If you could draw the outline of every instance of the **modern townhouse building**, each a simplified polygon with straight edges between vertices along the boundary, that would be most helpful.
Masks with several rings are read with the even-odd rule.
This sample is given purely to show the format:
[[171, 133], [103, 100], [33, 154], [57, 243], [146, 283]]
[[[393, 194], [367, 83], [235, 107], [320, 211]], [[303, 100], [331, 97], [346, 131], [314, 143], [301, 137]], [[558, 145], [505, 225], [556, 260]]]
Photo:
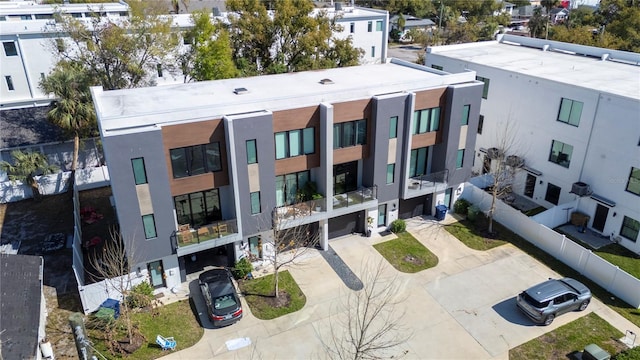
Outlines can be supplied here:
[[[69, 14], [75, 18], [87, 20], [97, 14], [113, 21], [128, 17], [129, 6], [124, 2], [116, 3], [73, 4], [45, 5], [30, 1], [0, 2], [0, 38], [3, 48], [0, 52], [1, 73], [0, 86], [0, 109], [6, 109], [48, 105], [52, 99], [39, 89], [39, 81], [49, 73], [57, 60], [53, 54], [57, 46], [71, 46], [69, 42], [60, 41], [56, 32], [54, 14], [58, 12]], [[338, 38], [352, 37], [354, 46], [363, 49], [365, 53], [361, 59], [362, 64], [380, 63], [386, 61], [388, 36], [388, 12], [364, 8], [335, 6], [331, 8], [316, 9], [315, 12], [324, 11], [342, 26], [342, 31], [334, 35]], [[158, 64], [157, 73], [152, 75], [153, 81], [159, 85], [173, 84], [185, 82], [183, 74], [171, 74], [162, 64]], [[175, 31], [184, 31], [193, 25], [189, 14], [171, 14]], [[212, 17], [225, 22], [226, 13], [212, 9]], [[187, 43], [181, 47], [189, 47]]]
[[[259, 258], [268, 257], [272, 223], [274, 217], [283, 228], [307, 225], [320, 237], [320, 247], [326, 250], [330, 239], [355, 232], [365, 233], [369, 220], [376, 229], [383, 229], [395, 219], [432, 213], [436, 204], [450, 205], [460, 193], [470, 174], [483, 84], [475, 80], [475, 72], [449, 74], [422, 66], [393, 59], [384, 64], [113, 91], [105, 91], [97, 87], [92, 89], [106, 161], [109, 168], [114, 203], [123, 239], [133, 246], [140, 257], [138, 271], [148, 272], [153, 286], [172, 288], [184, 280], [193, 255], [217, 265], [229, 265], [248, 252]], [[304, 201], [298, 195], [312, 184], [315, 192], [312, 200]]]
[[589, 228], [620, 243], [634, 252], [640, 252], [638, 233], [640, 229], [640, 54], [612, 50], [544, 40], [505, 35], [497, 41], [437, 47], [427, 49], [426, 65], [454, 73], [472, 70], [477, 73], [477, 79], [485, 83], [478, 130], [474, 170], [478, 173], [485, 172], [484, 168], [491, 166], [491, 148], [496, 147], [507, 123], [514, 130], [512, 154], [524, 158], [524, 170], [518, 173], [513, 190], [548, 208], [575, 200], [579, 197], [578, 208], [566, 211], [579, 211], [589, 216]]

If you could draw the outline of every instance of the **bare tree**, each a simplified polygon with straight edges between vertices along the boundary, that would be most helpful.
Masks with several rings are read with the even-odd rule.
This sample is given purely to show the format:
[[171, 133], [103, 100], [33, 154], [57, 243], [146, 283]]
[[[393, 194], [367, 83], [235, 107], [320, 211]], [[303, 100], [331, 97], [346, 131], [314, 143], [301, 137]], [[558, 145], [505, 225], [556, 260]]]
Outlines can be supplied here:
[[97, 280], [104, 280], [109, 289], [114, 289], [122, 298], [120, 317], [122, 318], [126, 326], [128, 338], [126, 342], [131, 343], [134, 336], [130, 310], [128, 305], [127, 298], [128, 294], [132, 287], [135, 278], [131, 271], [131, 267], [136, 264], [134, 247], [132, 242], [126, 242], [117, 228], [112, 227], [109, 231], [110, 237], [104, 240], [102, 244], [95, 247], [88, 252], [88, 265], [87, 270], [92, 277]]
[[[399, 296], [400, 284], [396, 276], [385, 277], [383, 259], [376, 264], [366, 262], [363, 268], [362, 280], [365, 287], [359, 291], [350, 293], [341, 304], [341, 308], [330, 317], [330, 331], [327, 339], [320, 338], [327, 356], [331, 359], [352, 359], [356, 360], [379, 359], [387, 357], [394, 358], [399, 354], [391, 354], [401, 345], [407, 342], [411, 336], [410, 332], [402, 327], [405, 311], [399, 307], [401, 300]], [[407, 354], [405, 349], [401, 355]]]
[[506, 122], [503, 126], [498, 129], [496, 134], [495, 145], [487, 150], [487, 155], [492, 161], [488, 168], [483, 169], [489, 176], [489, 188], [492, 198], [490, 207], [487, 214], [489, 220], [488, 233], [493, 235], [493, 218], [495, 214], [497, 200], [509, 197], [513, 190], [513, 183], [518, 170], [524, 165], [524, 158], [520, 148], [516, 148], [517, 136], [517, 130], [511, 122]]

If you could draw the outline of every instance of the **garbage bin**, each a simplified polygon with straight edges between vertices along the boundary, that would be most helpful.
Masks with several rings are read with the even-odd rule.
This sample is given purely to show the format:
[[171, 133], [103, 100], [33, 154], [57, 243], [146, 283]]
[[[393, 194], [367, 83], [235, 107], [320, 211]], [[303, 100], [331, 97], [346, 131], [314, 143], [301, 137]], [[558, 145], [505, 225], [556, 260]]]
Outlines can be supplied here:
[[445, 217], [448, 209], [445, 205], [437, 205], [435, 209], [436, 209], [435, 218], [439, 221], [444, 220]]
[[116, 320], [120, 315], [120, 302], [115, 299], [109, 298], [103, 302], [100, 306], [100, 308], [111, 309], [113, 310], [113, 316]]

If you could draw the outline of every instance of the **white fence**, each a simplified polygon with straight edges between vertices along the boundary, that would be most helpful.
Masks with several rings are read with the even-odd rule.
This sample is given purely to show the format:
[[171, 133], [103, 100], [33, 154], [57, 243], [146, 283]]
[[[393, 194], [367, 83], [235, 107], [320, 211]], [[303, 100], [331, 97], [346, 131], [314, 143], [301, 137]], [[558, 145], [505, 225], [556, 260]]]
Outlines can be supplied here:
[[[70, 172], [66, 172], [34, 177], [39, 185], [39, 190], [42, 195], [51, 195], [66, 192]], [[14, 202], [33, 197], [33, 194], [30, 186], [20, 181], [13, 182], [8, 180], [6, 181], [0, 182], [0, 203]]]
[[[566, 222], [565, 208], [577, 205], [575, 204], [563, 204], [546, 211], [533, 218], [528, 217], [517, 210], [512, 208], [501, 201], [497, 201], [494, 219], [525, 239], [566, 264], [593, 281], [605, 289], [636, 308], [640, 308], [640, 281], [631, 275], [610, 263], [561, 234], [557, 233], [545, 224], [555, 227]], [[461, 197], [469, 201], [486, 213], [491, 205], [491, 196], [481, 189], [467, 182]]]

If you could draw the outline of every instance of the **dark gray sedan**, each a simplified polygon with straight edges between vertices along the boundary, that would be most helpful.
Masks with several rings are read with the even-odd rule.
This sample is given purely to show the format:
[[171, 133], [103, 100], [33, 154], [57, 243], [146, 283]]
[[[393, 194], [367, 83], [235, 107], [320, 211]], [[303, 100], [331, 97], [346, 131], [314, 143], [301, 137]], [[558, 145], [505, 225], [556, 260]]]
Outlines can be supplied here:
[[199, 285], [207, 307], [208, 314], [214, 326], [219, 327], [229, 325], [241, 319], [243, 313], [240, 300], [237, 294], [232, 280], [232, 276], [228, 269], [222, 268], [204, 271], [199, 277]]
[[536, 323], [547, 325], [551, 324], [557, 315], [576, 310], [582, 311], [586, 309], [591, 299], [592, 295], [589, 289], [581, 283], [571, 278], [565, 278], [563, 279], [550, 279], [534, 286], [524, 291], [517, 296], [517, 306], [530, 318]]

